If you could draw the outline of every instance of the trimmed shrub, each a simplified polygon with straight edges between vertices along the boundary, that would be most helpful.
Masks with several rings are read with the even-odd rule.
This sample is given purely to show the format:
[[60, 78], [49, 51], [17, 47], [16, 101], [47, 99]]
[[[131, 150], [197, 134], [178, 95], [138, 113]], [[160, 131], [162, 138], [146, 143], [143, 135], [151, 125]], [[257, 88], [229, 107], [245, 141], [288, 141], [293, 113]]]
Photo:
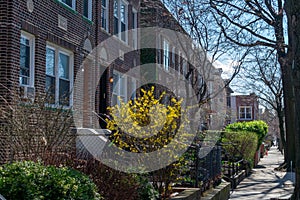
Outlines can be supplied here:
[[10, 164], [6, 164], [0, 167], [0, 193], [8, 200], [16, 200], [20, 199], [25, 200], [37, 200], [46, 199], [65, 200], [69, 199], [76, 200], [98, 200], [102, 199], [98, 193], [95, 185], [89, 178], [89, 177], [76, 170], [65, 167], [58, 168], [54, 166], [45, 166], [40, 163], [36, 163], [31, 161], [24, 161]]
[[258, 140], [257, 136], [255, 133], [251, 132], [247, 132], [243, 131], [239, 132], [233, 132], [225, 131], [222, 138], [222, 143], [227, 144], [229, 145], [223, 145], [223, 147], [227, 153], [228, 153], [234, 158], [242, 158], [248, 161], [252, 164], [253, 164], [254, 155], [256, 151], [256, 147]]
[[265, 122], [260, 120], [255, 120], [257, 121], [242, 122], [238, 122], [231, 124], [227, 125], [225, 129], [226, 131], [235, 132], [252, 132], [256, 134], [257, 136], [257, 143], [256, 150], [258, 150], [262, 143], [264, 139], [268, 132], [268, 126]]

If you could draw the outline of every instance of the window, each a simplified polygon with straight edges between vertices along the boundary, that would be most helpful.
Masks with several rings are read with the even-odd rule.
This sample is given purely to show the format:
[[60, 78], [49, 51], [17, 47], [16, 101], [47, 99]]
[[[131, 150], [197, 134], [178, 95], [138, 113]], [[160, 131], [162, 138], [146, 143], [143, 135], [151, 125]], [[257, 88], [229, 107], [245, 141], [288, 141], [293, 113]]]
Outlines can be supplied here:
[[244, 120], [252, 120], [252, 107], [250, 106], [240, 106], [239, 109], [239, 119]]
[[75, 10], [75, 4], [76, 0], [58, 0], [61, 2], [65, 4]]
[[164, 49], [163, 54], [163, 63], [164, 69], [168, 71], [169, 69], [170, 64], [169, 53], [169, 45], [168, 41], [164, 40], [163, 43], [163, 51]]
[[161, 51], [162, 44], [162, 40], [161, 35], [158, 35], [157, 38], [157, 42], [156, 40], [157, 44], [156, 44], [158, 48], [157, 49], [157, 62], [158, 64], [162, 64], [162, 49]]
[[227, 107], [231, 107], [231, 97], [229, 96], [226, 97], [227, 103]]
[[181, 75], [183, 62], [182, 53], [181, 51], [178, 51], [178, 70], [177, 68], [178, 72], [179, 77]]
[[132, 101], [133, 100], [137, 97], [137, 90], [136, 92], [137, 88], [136, 89], [137, 85], [137, 81], [136, 79], [132, 77], [130, 79], [128, 76], [128, 82], [129, 86], [128, 84], [129, 88], [128, 86], [129, 92], [128, 90], [128, 95]]
[[115, 0], [114, 3], [114, 34], [118, 36], [122, 41], [127, 42], [127, 32], [124, 32], [128, 30], [128, 4], [121, 0]]
[[187, 61], [185, 56], [183, 56], [182, 67], [182, 72], [184, 77], [186, 77], [188, 72], [188, 70]]
[[131, 26], [132, 30], [132, 44], [134, 49], [137, 49], [137, 29], [136, 31], [137, 27], [137, 11], [133, 9], [132, 12], [132, 28]]
[[101, 17], [101, 27], [108, 32], [108, 22], [109, 24], [108, 15], [108, 9], [109, 1], [107, 0], [102, 0]]
[[120, 103], [119, 97], [123, 101], [125, 102], [127, 99], [127, 80], [126, 76], [123, 75], [115, 71], [113, 73], [113, 87], [112, 102], [112, 106], [117, 104], [121, 104]]
[[61, 105], [68, 106], [72, 105], [72, 96], [71, 91], [73, 80], [73, 54], [70, 52], [60, 47], [52, 45], [47, 45], [46, 50], [46, 91], [49, 96], [49, 100], [48, 103], [53, 104], [57, 104]]
[[20, 85], [31, 86], [35, 85], [34, 84], [34, 51], [35, 39], [33, 35], [23, 32], [21, 33], [20, 44], [20, 74], [19, 81]]
[[172, 49], [171, 65], [175, 70], [175, 59], [176, 51], [174, 46]]
[[178, 53], [178, 71], [179, 75], [183, 76], [181, 77], [186, 77], [186, 76], [188, 72], [188, 65], [187, 61], [186, 56], [183, 52], [179, 50]]
[[83, 15], [90, 20], [92, 20], [92, 0], [84, 0], [83, 3]]

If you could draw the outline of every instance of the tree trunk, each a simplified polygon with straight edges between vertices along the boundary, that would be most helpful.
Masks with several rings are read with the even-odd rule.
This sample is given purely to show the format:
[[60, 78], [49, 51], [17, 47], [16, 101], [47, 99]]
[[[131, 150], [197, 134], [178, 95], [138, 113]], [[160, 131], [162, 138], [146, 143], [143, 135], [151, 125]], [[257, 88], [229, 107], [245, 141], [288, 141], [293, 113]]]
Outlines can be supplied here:
[[295, 102], [297, 102], [295, 105], [295, 129], [294, 136], [296, 151], [296, 160], [295, 167], [296, 177], [296, 181], [293, 199], [298, 200], [300, 199], [300, 195], [299, 191], [300, 185], [300, 131], [300, 43], [299, 45], [300, 39], [300, 11], [299, 13], [300, 5], [300, 0], [287, 0], [285, 3], [285, 10], [287, 15], [288, 27], [288, 42], [289, 46], [288, 51], [289, 59], [293, 62], [291, 67], [292, 71], [292, 76], [293, 86], [295, 98]]
[[282, 109], [281, 107], [278, 111], [277, 109], [277, 113], [279, 122], [279, 128], [281, 140], [284, 150], [284, 159], [285, 157], [284, 163], [287, 163], [287, 160], [286, 160], [288, 156], [287, 155], [287, 147], [285, 137], [284, 122], [284, 118]]
[[295, 162], [295, 140], [294, 135], [296, 126], [295, 121], [295, 104], [293, 88], [292, 80], [291, 67], [291, 62], [285, 62], [282, 69], [284, 98], [285, 116], [286, 138], [286, 143], [284, 147], [286, 152], [285, 153], [285, 162], [287, 165], [289, 171], [291, 160], [294, 164]]

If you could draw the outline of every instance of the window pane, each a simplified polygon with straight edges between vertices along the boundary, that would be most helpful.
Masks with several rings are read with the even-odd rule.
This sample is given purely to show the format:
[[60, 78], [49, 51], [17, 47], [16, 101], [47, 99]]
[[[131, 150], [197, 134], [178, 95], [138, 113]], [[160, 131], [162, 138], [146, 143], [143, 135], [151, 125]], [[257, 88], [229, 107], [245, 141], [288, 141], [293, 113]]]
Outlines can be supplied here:
[[132, 12], [132, 28], [131, 26], [132, 29], [136, 28], [136, 13], [134, 12]]
[[170, 69], [169, 68], [169, 44], [168, 42], [164, 40], [163, 44], [164, 52], [164, 63], [163, 63], [166, 70]]
[[21, 35], [20, 43], [24, 45], [28, 46], [30, 41], [26, 38], [22, 36]]
[[20, 84], [29, 85], [30, 71], [30, 49], [29, 40], [23, 37], [21, 37], [20, 46]]
[[72, 7], [72, 1], [74, 0], [62, 0], [62, 2], [66, 4], [71, 7]]
[[59, 53], [59, 76], [60, 78], [69, 79], [69, 56], [65, 55], [66, 54]]
[[123, 23], [121, 23], [121, 39], [124, 41], [126, 41], [126, 33], [125, 30], [126, 32], [125, 28], [126, 30], [126, 25]]
[[246, 117], [247, 119], [251, 119], [252, 117], [251, 116], [252, 112], [251, 114], [251, 108], [246, 108]]
[[54, 76], [55, 74], [55, 51], [49, 48], [46, 48], [46, 73], [47, 75], [51, 75]]
[[135, 98], [136, 98], [136, 88], [137, 90], [136, 85], [136, 80], [133, 78], [131, 78], [129, 83], [130, 83], [129, 87], [131, 87], [127, 89], [129, 89], [129, 93], [128, 94], [132, 100]]
[[124, 4], [122, 3], [120, 7], [120, 17], [121, 15], [120, 19], [121, 17], [121, 22], [126, 23], [126, 8]]
[[69, 102], [70, 90], [70, 81], [65, 80], [61, 79], [59, 81], [59, 103], [60, 105], [64, 105], [69, 106]]
[[116, 0], [114, 2], [114, 16], [118, 18], [118, 1]]
[[117, 95], [119, 95], [119, 83], [120, 85], [119, 80], [119, 75], [117, 74], [113, 74], [113, 93]]
[[125, 77], [121, 77], [120, 84], [120, 96], [125, 97], [126, 89], [127, 84], [126, 83], [126, 78]]
[[118, 19], [119, 18], [114, 17], [114, 34], [118, 34], [119, 32]]
[[102, 5], [103, 7], [107, 7], [106, 4], [106, 0], [102, 0]]
[[83, 3], [83, 15], [88, 18], [89, 16], [88, 12], [89, 14], [89, 0], [84, 0]]
[[245, 119], [246, 118], [245, 107], [240, 107], [240, 119]]
[[102, 23], [101, 21], [101, 27], [105, 29], [107, 28], [106, 22], [107, 24], [106, 19], [107, 21], [106, 17], [107, 13], [106, 15], [106, 8], [102, 8], [101, 19]]
[[51, 104], [54, 104], [55, 102], [55, 77], [50, 76], [46, 75], [46, 87], [45, 87], [47, 95], [47, 102]]

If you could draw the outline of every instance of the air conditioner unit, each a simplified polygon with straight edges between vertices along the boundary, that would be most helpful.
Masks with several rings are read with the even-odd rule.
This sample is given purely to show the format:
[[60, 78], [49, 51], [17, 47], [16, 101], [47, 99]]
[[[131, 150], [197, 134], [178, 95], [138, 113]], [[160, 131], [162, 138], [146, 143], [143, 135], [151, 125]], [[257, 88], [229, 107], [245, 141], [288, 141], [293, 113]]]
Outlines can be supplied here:
[[34, 87], [26, 86], [20, 86], [20, 97], [24, 99], [29, 99], [33, 100], [35, 97], [35, 89]]

